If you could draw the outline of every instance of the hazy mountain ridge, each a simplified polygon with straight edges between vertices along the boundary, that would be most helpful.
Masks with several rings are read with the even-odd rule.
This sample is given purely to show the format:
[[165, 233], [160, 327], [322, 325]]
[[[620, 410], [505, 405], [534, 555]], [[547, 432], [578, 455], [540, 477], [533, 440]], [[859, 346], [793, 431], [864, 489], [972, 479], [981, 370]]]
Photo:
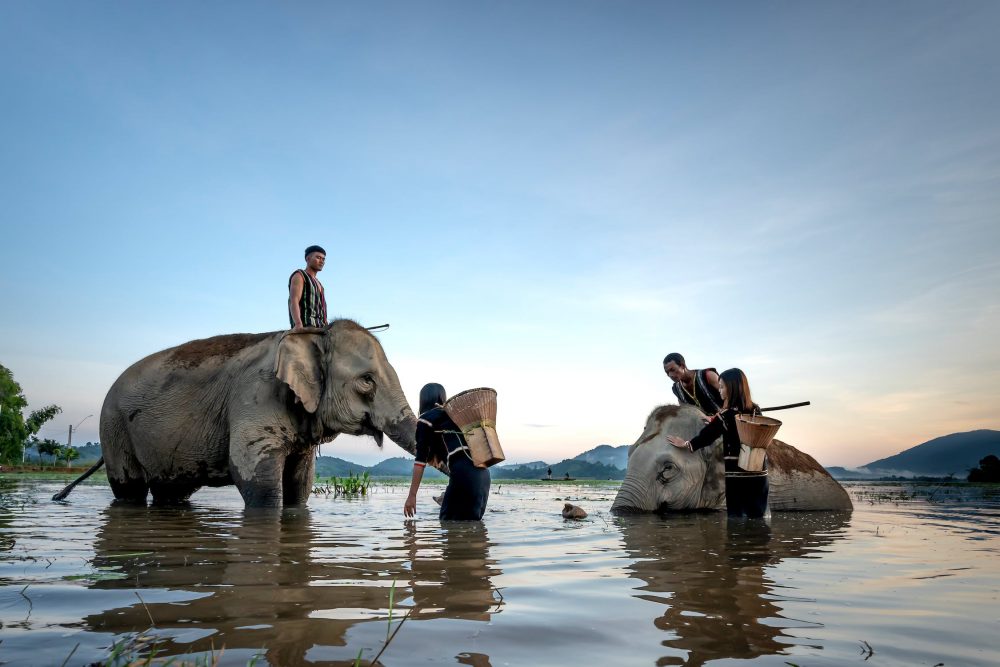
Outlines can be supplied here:
[[861, 471], [882, 476], [887, 475], [912, 476], [945, 476], [953, 474], [957, 477], [964, 478], [970, 469], [977, 467], [981, 459], [990, 454], [1000, 455], [1000, 430], [979, 429], [973, 431], [951, 434], [935, 438], [905, 450], [895, 455], [874, 461], [861, 467]]

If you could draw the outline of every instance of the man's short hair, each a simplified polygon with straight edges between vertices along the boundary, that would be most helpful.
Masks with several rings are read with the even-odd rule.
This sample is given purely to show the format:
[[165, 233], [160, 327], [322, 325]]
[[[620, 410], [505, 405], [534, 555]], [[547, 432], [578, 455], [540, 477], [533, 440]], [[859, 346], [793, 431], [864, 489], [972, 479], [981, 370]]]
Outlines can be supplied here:
[[326, 252], [322, 247], [318, 245], [311, 245], [305, 249], [305, 257], [307, 257], [311, 254], [315, 252], [323, 253], [325, 256]]
[[680, 353], [672, 352], [665, 357], [663, 361], [664, 366], [671, 362], [675, 363], [679, 366], [686, 368], [686, 363], [684, 357]]

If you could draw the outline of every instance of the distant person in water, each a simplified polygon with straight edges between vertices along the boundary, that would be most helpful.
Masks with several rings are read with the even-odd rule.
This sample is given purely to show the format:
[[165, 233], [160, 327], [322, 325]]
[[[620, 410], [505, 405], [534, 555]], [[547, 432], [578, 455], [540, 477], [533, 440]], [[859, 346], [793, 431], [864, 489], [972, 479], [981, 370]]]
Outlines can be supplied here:
[[439, 516], [440, 520], [481, 520], [485, 512], [491, 483], [489, 469], [476, 467], [473, 462], [464, 435], [443, 408], [447, 395], [441, 384], [431, 383], [421, 388], [418, 424], [416, 434], [416, 453], [409, 493], [404, 505], [404, 516], [413, 517], [416, 511], [416, 498], [426, 464], [448, 463], [450, 478], [440, 505]]
[[681, 354], [674, 352], [667, 355], [663, 361], [664, 371], [673, 382], [672, 390], [680, 405], [688, 404], [697, 406], [708, 415], [717, 414], [722, 408], [723, 401], [720, 393], [720, 380], [715, 368], [710, 368], [694, 370], [688, 369], [684, 358]]
[[725, 468], [725, 481], [727, 512], [729, 516], [756, 518], [763, 517], [767, 510], [769, 487], [766, 466], [764, 471], [745, 471], [738, 466], [741, 444], [736, 423], [736, 416], [740, 414], [760, 415], [760, 409], [752, 400], [747, 378], [739, 368], [725, 370], [720, 377], [720, 391], [723, 403], [723, 410], [709, 421], [689, 442], [671, 434], [666, 437], [675, 446], [693, 451], [709, 446], [721, 436], [723, 441]]
[[325, 327], [327, 323], [327, 308], [324, 287], [318, 279], [318, 273], [324, 268], [326, 255], [325, 250], [316, 244], [305, 249], [306, 269], [298, 269], [290, 275], [288, 286], [289, 291], [288, 310], [292, 331], [310, 327]]

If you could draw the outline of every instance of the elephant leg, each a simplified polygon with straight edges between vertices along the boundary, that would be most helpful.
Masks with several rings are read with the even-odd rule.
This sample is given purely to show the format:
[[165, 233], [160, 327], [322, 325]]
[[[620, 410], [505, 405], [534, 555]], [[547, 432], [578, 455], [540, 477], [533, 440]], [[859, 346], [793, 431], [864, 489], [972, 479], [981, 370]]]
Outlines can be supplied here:
[[307, 451], [290, 454], [285, 461], [283, 480], [283, 499], [285, 505], [301, 505], [306, 503], [312, 491], [315, 475], [315, 454], [316, 448], [309, 448]]
[[118, 503], [145, 505], [149, 488], [143, 469], [134, 454], [134, 446], [129, 435], [123, 419], [117, 413], [105, 411], [102, 417], [101, 427], [102, 453], [110, 486]]
[[187, 503], [191, 495], [200, 488], [200, 485], [188, 482], [176, 480], [165, 481], [154, 480], [150, 482], [150, 489], [153, 499], [153, 504], [158, 505], [171, 505]]
[[275, 439], [261, 437], [255, 434], [247, 435], [236, 429], [230, 437], [230, 472], [234, 482], [248, 507], [281, 507], [283, 500], [283, 474], [286, 455], [284, 446]]

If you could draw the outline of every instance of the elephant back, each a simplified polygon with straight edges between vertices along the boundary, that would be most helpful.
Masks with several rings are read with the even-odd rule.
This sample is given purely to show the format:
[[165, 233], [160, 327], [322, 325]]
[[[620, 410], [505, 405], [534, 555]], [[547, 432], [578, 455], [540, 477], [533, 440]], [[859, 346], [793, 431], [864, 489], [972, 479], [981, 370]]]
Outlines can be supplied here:
[[767, 449], [769, 476], [769, 486], [768, 503], [772, 511], [798, 511], [853, 510], [853, 505], [845, 489], [813, 457], [782, 441], [775, 439]]

